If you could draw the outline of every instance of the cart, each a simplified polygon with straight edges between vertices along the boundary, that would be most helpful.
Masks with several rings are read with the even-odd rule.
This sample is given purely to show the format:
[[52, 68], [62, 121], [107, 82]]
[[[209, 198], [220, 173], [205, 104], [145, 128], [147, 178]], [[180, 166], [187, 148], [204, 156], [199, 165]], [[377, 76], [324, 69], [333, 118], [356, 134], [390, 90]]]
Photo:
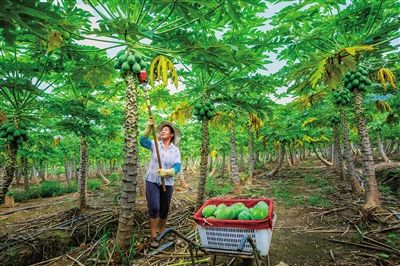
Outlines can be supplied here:
[[[186, 236], [172, 228], [168, 228], [157, 237], [160, 241], [165, 235], [173, 233], [178, 237], [185, 241], [189, 244], [189, 250], [193, 266], [199, 250], [204, 253], [212, 256], [211, 265], [215, 265], [217, 256], [227, 256], [232, 257], [227, 265], [232, 265], [237, 258], [241, 258], [244, 265], [255, 265], [260, 266], [263, 257], [266, 257], [269, 266], [269, 249], [272, 237], [272, 230], [276, 220], [276, 214], [273, 212], [274, 208], [274, 202], [270, 199], [266, 198], [250, 199], [222, 199], [216, 198], [207, 200], [203, 206], [195, 213], [194, 218], [197, 225], [201, 244], [197, 243], [190, 239]], [[228, 206], [236, 202], [242, 202], [248, 207], [253, 207], [260, 201], [264, 201], [269, 205], [268, 218], [261, 220], [247, 220], [249, 221], [207, 219], [202, 217], [202, 209], [206, 206], [211, 204], [218, 205], [223, 203]]]

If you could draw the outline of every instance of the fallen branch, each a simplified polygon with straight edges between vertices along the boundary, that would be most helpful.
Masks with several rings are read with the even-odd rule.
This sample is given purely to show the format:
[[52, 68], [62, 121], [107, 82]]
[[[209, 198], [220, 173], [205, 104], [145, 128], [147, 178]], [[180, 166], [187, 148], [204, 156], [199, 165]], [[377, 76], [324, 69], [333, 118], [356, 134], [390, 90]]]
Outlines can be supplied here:
[[66, 202], [64, 201], [59, 201], [61, 202], [50, 203], [52, 204], [41, 205], [37, 205], [29, 206], [12, 210], [4, 212], [0, 212], [0, 216], [8, 215], [13, 213], [21, 211], [34, 209], [43, 207], [44, 208], [49, 206], [54, 205], [60, 204]]
[[74, 258], [70, 256], [67, 254], [66, 253], [66, 257], [72, 260], [78, 264], [80, 266], [85, 266], [85, 265]]

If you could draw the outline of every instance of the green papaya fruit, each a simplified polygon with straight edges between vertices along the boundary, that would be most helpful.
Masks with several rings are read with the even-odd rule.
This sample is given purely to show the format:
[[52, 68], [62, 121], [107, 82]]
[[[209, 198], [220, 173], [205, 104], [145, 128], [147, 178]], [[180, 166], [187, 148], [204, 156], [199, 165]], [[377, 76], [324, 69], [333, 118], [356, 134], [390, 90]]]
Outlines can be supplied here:
[[118, 57], [118, 62], [122, 65], [125, 61], [126, 63], [127, 57], [127, 56], [128, 55], [124, 54]]
[[142, 56], [136, 53], [134, 56], [135, 56], [137, 62], [139, 62], [142, 58]]
[[122, 63], [121, 70], [125, 72], [125, 71], [129, 71], [131, 68], [130, 64], [129, 63], [125, 61], [125, 62]]
[[118, 59], [121, 55], [125, 54], [126, 50], [121, 50], [117, 53], [117, 57]]
[[128, 54], [127, 61], [130, 65], [134, 65], [136, 63], [136, 59], [134, 55], [130, 54], [129, 56]]
[[24, 141], [23, 137], [18, 137], [17, 141], [15, 141], [19, 144], [20, 144]]
[[114, 63], [114, 68], [116, 69], [120, 69], [121, 67], [121, 66], [118, 61]]
[[10, 134], [14, 134], [13, 133], [15, 130], [14, 126], [10, 126], [8, 127], [6, 132]]
[[15, 130], [13, 134], [14, 137], [18, 137], [22, 135], [21, 134], [20, 130]]

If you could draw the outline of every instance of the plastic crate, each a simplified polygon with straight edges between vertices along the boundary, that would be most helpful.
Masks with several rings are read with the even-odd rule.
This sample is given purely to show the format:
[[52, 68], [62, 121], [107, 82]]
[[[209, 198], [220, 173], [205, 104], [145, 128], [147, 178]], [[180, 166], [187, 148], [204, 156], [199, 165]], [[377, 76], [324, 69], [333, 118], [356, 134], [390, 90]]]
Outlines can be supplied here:
[[[263, 256], [268, 255], [270, 245], [272, 237], [272, 232], [276, 219], [276, 215], [274, 212], [274, 202], [268, 198], [246, 199], [236, 199], [214, 198], [206, 201], [202, 207], [195, 213], [194, 218], [197, 224], [200, 237], [201, 244], [206, 247], [217, 249], [237, 250], [240, 243], [244, 235], [250, 235], [255, 242], [257, 248]], [[208, 205], [212, 204], [217, 205], [223, 203], [229, 206], [240, 201], [249, 208], [254, 207], [259, 201], [263, 201], [267, 203], [269, 207], [267, 218], [260, 220], [219, 220], [204, 218], [202, 216], [202, 209]], [[247, 242], [244, 247], [244, 251], [251, 251], [252, 249], [251, 245]]]
[[[250, 234], [256, 244], [256, 246], [262, 256], [268, 255], [269, 250], [272, 237], [272, 229], [251, 229], [228, 227], [222, 227], [204, 226], [197, 224], [200, 237], [201, 244], [211, 248], [236, 250], [240, 244], [241, 240], [244, 235]], [[251, 251], [252, 249], [251, 245], [247, 242], [244, 247], [243, 251]], [[274, 212], [273, 219], [273, 227], [276, 220], [276, 216]]]

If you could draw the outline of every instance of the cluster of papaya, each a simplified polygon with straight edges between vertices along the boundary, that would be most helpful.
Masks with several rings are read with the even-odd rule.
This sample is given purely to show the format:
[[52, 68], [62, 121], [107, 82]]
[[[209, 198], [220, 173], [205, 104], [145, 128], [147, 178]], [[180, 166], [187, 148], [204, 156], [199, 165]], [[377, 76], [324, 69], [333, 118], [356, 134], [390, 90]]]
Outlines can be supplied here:
[[334, 115], [331, 119], [331, 124], [334, 125], [340, 124], [341, 120], [341, 118], [340, 117], [335, 115], [335, 117]]
[[26, 131], [26, 127], [24, 125], [20, 125], [19, 128], [15, 128], [14, 124], [10, 123], [4, 123], [0, 128], [0, 138], [6, 139], [7, 142], [11, 143], [22, 144], [23, 142], [28, 140], [28, 136]]
[[333, 100], [336, 105], [340, 106], [344, 106], [349, 105], [352, 101], [353, 96], [351, 92], [347, 88], [343, 88], [343, 89], [333, 93]]
[[368, 76], [368, 71], [367, 71], [363, 68], [359, 66], [360, 67], [357, 67], [356, 71], [350, 71], [345, 75], [343, 79], [344, 87], [350, 91], [352, 92], [356, 90], [361, 92], [365, 91], [367, 86], [371, 85], [371, 82]]
[[224, 204], [219, 204], [218, 206], [214, 205], [208, 205], [202, 209], [202, 215], [204, 218], [226, 220], [260, 220], [264, 219], [268, 217], [268, 212], [269, 208], [267, 203], [263, 201], [259, 201], [255, 206], [251, 208], [247, 208], [242, 202], [238, 202], [228, 206]]
[[138, 73], [142, 70], [146, 70], [147, 65], [142, 58], [143, 57], [139, 54], [131, 51], [122, 50], [117, 53], [117, 60], [114, 65], [115, 70], [116, 69], [120, 69], [121, 73], [125, 74], [126, 72], [131, 71], [135, 74], [140, 74]]
[[211, 119], [214, 117], [216, 110], [215, 112], [215, 108], [211, 102], [206, 102], [204, 103], [196, 103], [194, 107], [193, 115], [200, 121], [201, 121], [204, 119]]

